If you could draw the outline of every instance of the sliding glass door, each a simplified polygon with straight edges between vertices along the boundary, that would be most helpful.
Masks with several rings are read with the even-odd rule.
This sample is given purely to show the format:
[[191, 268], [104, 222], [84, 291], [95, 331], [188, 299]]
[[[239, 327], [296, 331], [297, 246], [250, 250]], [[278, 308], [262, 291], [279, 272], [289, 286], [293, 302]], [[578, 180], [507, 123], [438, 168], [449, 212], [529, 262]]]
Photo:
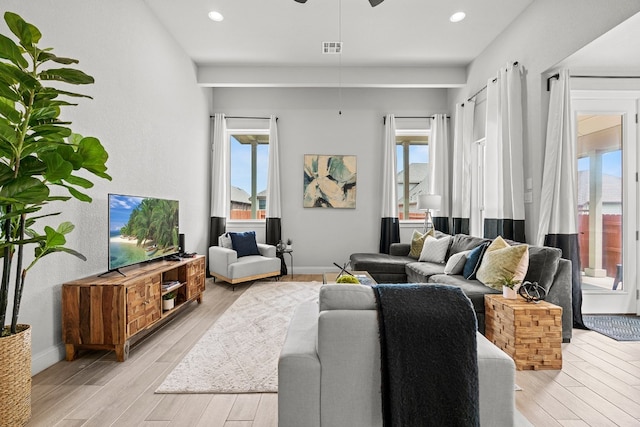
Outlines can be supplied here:
[[571, 95], [575, 121], [576, 150], [578, 197], [578, 224], [583, 296], [583, 313], [633, 313], [637, 312], [636, 299], [637, 242], [636, 238], [638, 189], [637, 179], [636, 100], [631, 95], [601, 91], [574, 91]]

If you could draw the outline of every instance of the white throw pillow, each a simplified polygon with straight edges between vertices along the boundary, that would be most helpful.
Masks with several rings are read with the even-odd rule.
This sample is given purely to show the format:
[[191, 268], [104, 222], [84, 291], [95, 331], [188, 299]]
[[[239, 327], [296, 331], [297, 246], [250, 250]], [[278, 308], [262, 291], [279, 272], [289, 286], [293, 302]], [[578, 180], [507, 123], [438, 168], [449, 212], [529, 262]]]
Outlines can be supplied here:
[[431, 236], [427, 236], [424, 243], [420, 256], [419, 261], [423, 262], [444, 263], [445, 259], [451, 240], [452, 236], [449, 236], [438, 239]]
[[467, 254], [471, 251], [469, 250], [465, 251], [462, 251], [455, 254], [451, 255], [445, 266], [444, 273], [450, 275], [458, 275], [462, 273], [467, 259]]
[[233, 249], [232, 239], [228, 233], [225, 233], [219, 236], [218, 246], [229, 249]]

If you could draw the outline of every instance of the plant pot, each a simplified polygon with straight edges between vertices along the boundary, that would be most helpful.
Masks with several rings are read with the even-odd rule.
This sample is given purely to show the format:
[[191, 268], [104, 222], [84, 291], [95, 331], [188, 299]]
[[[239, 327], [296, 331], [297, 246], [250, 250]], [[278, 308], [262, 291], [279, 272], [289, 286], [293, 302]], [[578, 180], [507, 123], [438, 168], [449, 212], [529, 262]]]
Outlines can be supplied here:
[[171, 299], [163, 299], [163, 303], [162, 301], [163, 306], [163, 310], [166, 311], [173, 309], [175, 305], [175, 298]]
[[517, 299], [517, 289], [515, 288], [510, 288], [506, 286], [503, 286], [502, 291], [503, 289], [503, 297], [507, 299]]
[[19, 426], [25, 425], [31, 417], [31, 329], [29, 325], [18, 324], [18, 334], [0, 338], [0, 381], [0, 418], [2, 418], [2, 425]]

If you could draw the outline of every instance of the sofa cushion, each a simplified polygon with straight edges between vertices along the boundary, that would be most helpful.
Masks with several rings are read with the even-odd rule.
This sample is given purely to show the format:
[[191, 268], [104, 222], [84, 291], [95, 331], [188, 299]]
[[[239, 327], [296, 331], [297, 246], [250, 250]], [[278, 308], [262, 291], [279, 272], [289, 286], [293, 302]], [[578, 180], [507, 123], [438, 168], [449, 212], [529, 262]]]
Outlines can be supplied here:
[[453, 238], [449, 251], [449, 256], [464, 251], [473, 249], [477, 247], [482, 243], [486, 242], [490, 242], [490, 240], [483, 238], [471, 236], [464, 234], [456, 234]]
[[229, 249], [233, 249], [233, 244], [230, 236], [229, 233], [223, 233], [223, 234], [219, 236], [218, 242], [218, 246]]
[[451, 237], [449, 236], [437, 239], [431, 236], [427, 236], [424, 243], [420, 256], [419, 261], [425, 262], [444, 263], [451, 241]]
[[407, 278], [409, 283], [424, 283], [428, 282], [429, 277], [435, 274], [443, 274], [444, 272], [445, 265], [441, 264], [426, 262], [413, 262], [406, 265], [406, 270]]
[[467, 255], [467, 259], [462, 273], [465, 279], [475, 279], [477, 270], [480, 265], [483, 256], [485, 251], [489, 244], [489, 242], [483, 242], [478, 246], [471, 250]]
[[248, 231], [246, 232], [230, 232], [231, 239], [233, 244], [233, 248], [237, 253], [239, 257], [254, 255], [260, 255], [257, 245], [255, 231]]
[[524, 280], [526, 281], [535, 282], [544, 287], [547, 292], [550, 289], [554, 279], [562, 253], [561, 249], [549, 247], [531, 246], [529, 248], [529, 265], [527, 273]]
[[434, 230], [432, 229], [423, 234], [415, 229], [413, 232], [410, 251], [408, 256], [417, 260], [420, 257], [426, 237], [429, 236], [434, 236]]
[[505, 280], [514, 281], [521, 284], [526, 274], [529, 262], [528, 246], [524, 245], [510, 246], [502, 237], [498, 236], [494, 240], [487, 248], [476, 274], [477, 279], [484, 284], [494, 289], [501, 290]]
[[456, 286], [462, 289], [465, 294], [471, 301], [474, 307], [474, 310], [478, 313], [484, 313], [485, 309], [484, 302], [484, 295], [490, 293], [500, 293], [500, 291], [495, 290], [484, 285], [477, 280], [468, 280], [459, 275], [451, 275], [439, 274], [437, 275], [432, 275], [429, 279], [429, 283], [433, 283]]
[[334, 310], [376, 310], [376, 304], [374, 294], [370, 286], [358, 285], [359, 286], [336, 284], [325, 284], [320, 288], [319, 297], [319, 311]]
[[450, 256], [445, 266], [444, 273], [451, 275], [456, 275], [461, 274], [464, 268], [467, 258], [467, 254], [471, 251], [469, 250], [465, 251], [459, 252]]
[[405, 265], [410, 262], [415, 262], [415, 260], [407, 256], [397, 256], [381, 253], [355, 253], [350, 256], [350, 263], [353, 270], [362, 271], [366, 271], [370, 273], [388, 273], [404, 275], [405, 273]]

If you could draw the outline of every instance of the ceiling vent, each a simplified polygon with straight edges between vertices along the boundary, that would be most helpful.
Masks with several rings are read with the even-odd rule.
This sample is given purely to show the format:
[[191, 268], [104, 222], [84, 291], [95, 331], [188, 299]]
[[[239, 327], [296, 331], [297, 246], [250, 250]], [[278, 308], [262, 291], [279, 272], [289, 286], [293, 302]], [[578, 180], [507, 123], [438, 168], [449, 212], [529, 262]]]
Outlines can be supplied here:
[[322, 53], [325, 54], [341, 54], [342, 52], [342, 42], [323, 42], [322, 45]]

